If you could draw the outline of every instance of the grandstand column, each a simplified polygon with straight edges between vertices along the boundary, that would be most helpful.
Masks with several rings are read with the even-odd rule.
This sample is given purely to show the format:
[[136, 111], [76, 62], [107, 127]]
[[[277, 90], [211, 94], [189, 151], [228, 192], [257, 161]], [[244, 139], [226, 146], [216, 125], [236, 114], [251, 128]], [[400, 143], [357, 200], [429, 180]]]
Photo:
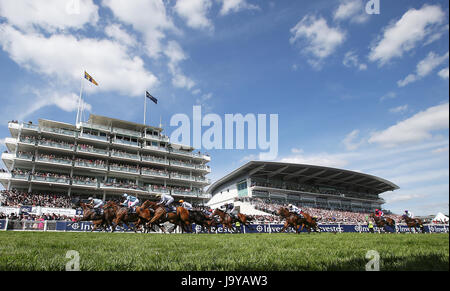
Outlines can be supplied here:
[[106, 190], [103, 191], [103, 196], [102, 200], [105, 201], [106, 201]]

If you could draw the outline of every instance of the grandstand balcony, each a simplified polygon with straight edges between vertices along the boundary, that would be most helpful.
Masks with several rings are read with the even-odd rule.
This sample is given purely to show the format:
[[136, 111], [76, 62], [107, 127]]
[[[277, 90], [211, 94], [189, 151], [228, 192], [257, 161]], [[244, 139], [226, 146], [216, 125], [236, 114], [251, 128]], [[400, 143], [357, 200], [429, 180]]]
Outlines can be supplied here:
[[170, 160], [169, 162], [171, 167], [174, 168], [178, 168], [191, 170], [195, 170], [195, 164], [189, 163], [178, 161]]
[[104, 144], [109, 144], [109, 141], [106, 135], [96, 135], [84, 132], [82, 132], [78, 134], [78, 139], [82, 141], [87, 141], [95, 143]]
[[59, 158], [50, 158], [38, 155], [36, 158], [36, 163], [42, 164], [53, 165], [57, 165], [70, 167], [72, 166], [72, 162], [73, 161]]
[[94, 179], [94, 181], [90, 180], [85, 180], [79, 179], [74, 177], [72, 180], [72, 186], [76, 187], [87, 188], [96, 188], [98, 187], [98, 183], [97, 179]]
[[32, 182], [48, 184], [71, 185], [70, 184], [70, 178], [58, 177], [53, 177], [44, 175], [34, 174], [35, 175], [31, 175], [31, 180]]
[[198, 171], [205, 173], [211, 173], [211, 168], [209, 166], [205, 165], [195, 165], [195, 169]]
[[196, 197], [200, 194], [203, 194], [200, 191], [196, 190], [186, 190], [172, 189], [171, 191], [173, 196], [183, 196]]
[[145, 136], [144, 134], [144, 139], [152, 141], [167, 142], [169, 142], [169, 138], [167, 136], [157, 135], [146, 134]]
[[123, 192], [142, 193], [148, 193], [148, 189], [146, 187], [142, 187], [131, 183], [127, 183], [107, 182], [101, 182], [100, 185], [100, 189], [113, 191], [123, 193]]
[[128, 147], [132, 147], [137, 149], [140, 148], [140, 145], [138, 141], [134, 141], [130, 139], [130, 140], [114, 138], [112, 141], [113, 144], [120, 146]]
[[169, 165], [169, 161], [163, 158], [154, 157], [154, 156], [141, 155], [141, 161], [148, 164], [166, 165]]
[[145, 145], [147, 146], [143, 146], [142, 149], [151, 152], [163, 153], [167, 153], [169, 152], [167, 148], [158, 146], [150, 145]]
[[191, 182], [195, 181], [195, 178], [193, 176], [181, 174], [179, 173], [175, 173], [171, 172], [170, 175], [170, 179], [178, 180], [191, 181]]
[[92, 129], [106, 133], [110, 133], [111, 131], [111, 127], [109, 126], [98, 124], [93, 123], [81, 122], [80, 124], [82, 128]]
[[147, 169], [141, 169], [141, 175], [143, 176], [157, 178], [169, 178], [169, 173], [163, 171], [159, 171]]
[[13, 180], [30, 181], [30, 173], [3, 173], [7, 175], [5, 176], [8, 177], [12, 180]]
[[38, 144], [38, 148], [42, 148], [54, 151], [54, 150], [58, 151], [67, 152], [74, 152], [75, 148], [74, 144], [60, 143], [54, 141], [44, 140], [39, 140], [37, 144]]
[[149, 185], [148, 184], [147, 190], [152, 194], [170, 194], [170, 189], [162, 187], [163, 186]]
[[71, 137], [75, 138], [77, 136], [77, 132], [70, 130], [69, 130], [58, 128], [47, 127], [41, 126], [40, 129], [41, 132], [46, 133], [53, 135], [67, 137]]
[[85, 147], [78, 145], [76, 151], [80, 153], [88, 154], [94, 156], [104, 157], [108, 157], [109, 156], [109, 152], [107, 150], [98, 148], [93, 148]]
[[141, 132], [136, 131], [132, 130], [117, 128], [113, 128], [112, 131], [113, 133], [117, 133], [119, 134], [128, 136], [136, 138], [141, 138], [142, 135]]
[[140, 159], [139, 155], [135, 154], [121, 152], [115, 151], [111, 151], [111, 157], [114, 158], [121, 160], [130, 161], [140, 161]]
[[109, 167], [109, 171], [118, 173], [132, 175], [132, 176], [136, 176], [140, 175], [139, 168], [131, 167], [132, 166], [116, 165], [110, 165]]
[[107, 171], [107, 167], [106, 164], [102, 164], [86, 161], [75, 161], [74, 163], [74, 167], [77, 168], [88, 169], [92, 169], [104, 171]]

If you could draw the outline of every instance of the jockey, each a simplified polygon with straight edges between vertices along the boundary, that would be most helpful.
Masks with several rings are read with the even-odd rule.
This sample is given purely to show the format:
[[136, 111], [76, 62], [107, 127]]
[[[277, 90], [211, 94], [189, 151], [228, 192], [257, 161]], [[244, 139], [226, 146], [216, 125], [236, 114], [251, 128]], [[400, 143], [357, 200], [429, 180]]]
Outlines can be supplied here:
[[179, 200], [179, 203], [181, 203], [181, 207], [182, 207], [190, 211], [193, 209], [191, 204], [187, 202], [186, 202], [183, 200]]
[[128, 207], [129, 210], [135, 210], [135, 206], [139, 203], [139, 199], [137, 197], [129, 195], [125, 193], [121, 196], [127, 199], [122, 203], [123, 206]]
[[405, 210], [405, 214], [407, 217], [412, 219], [414, 217], [413, 213], [407, 210]]
[[174, 207], [171, 204], [173, 203], [174, 199], [171, 195], [167, 194], [157, 194], [156, 197], [161, 199], [160, 200], [160, 202], [156, 204], [159, 205], [163, 205], [169, 209], [169, 211], [174, 211]]
[[288, 208], [290, 212], [298, 215], [301, 216], [302, 212], [302, 209], [297, 207], [298, 206], [292, 205], [294, 204], [290, 204], [289, 203]]
[[375, 216], [380, 218], [380, 219], [384, 220], [384, 214], [381, 210], [377, 209], [375, 209]]
[[229, 214], [232, 218], [236, 218], [235, 214], [233, 213], [235, 210], [235, 208], [233, 203], [229, 203], [224, 205], [225, 209], [225, 213]]
[[88, 204], [93, 206], [93, 208], [97, 214], [101, 215], [102, 207], [104, 203], [103, 200], [99, 199], [94, 199], [93, 197], [89, 197], [88, 200], [91, 202]]

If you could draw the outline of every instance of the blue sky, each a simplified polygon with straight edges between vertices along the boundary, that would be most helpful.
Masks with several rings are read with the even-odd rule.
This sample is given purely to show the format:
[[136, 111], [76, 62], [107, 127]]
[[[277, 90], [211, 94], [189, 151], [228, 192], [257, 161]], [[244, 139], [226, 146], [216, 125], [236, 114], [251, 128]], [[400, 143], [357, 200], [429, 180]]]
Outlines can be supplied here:
[[[0, 137], [8, 137], [7, 121], [11, 120], [34, 121], [43, 118], [74, 123], [82, 73], [85, 68], [97, 81], [100, 87], [86, 85], [84, 100], [88, 112], [138, 122], [143, 122], [143, 98], [146, 89], [159, 99], [159, 105], [150, 104], [147, 119], [153, 125], [158, 125], [160, 117], [168, 135], [177, 127], [169, 127], [171, 117], [178, 112], [192, 116], [192, 105], [202, 105], [203, 113], [228, 114], [278, 114], [279, 142], [278, 161], [323, 165], [370, 173], [392, 181], [400, 186], [400, 190], [382, 195], [388, 202], [384, 207], [398, 212], [408, 209], [419, 215], [448, 212], [448, 185], [449, 181], [448, 146], [449, 92], [448, 72], [449, 14], [448, 1], [380, 1], [380, 14], [366, 14], [366, 0], [316, 1], [198, 0], [169, 1], [71, 0], [0, 0], [0, 82], [2, 105], [0, 109]], [[216, 180], [247, 161], [259, 158], [259, 150], [213, 150], [208, 151], [212, 157], [212, 180]]]

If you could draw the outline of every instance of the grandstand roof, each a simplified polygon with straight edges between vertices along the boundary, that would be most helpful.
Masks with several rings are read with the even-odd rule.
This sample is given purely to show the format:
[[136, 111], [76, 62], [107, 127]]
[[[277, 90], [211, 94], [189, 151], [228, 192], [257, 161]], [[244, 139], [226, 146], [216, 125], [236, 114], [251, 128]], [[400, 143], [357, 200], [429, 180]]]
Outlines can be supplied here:
[[108, 126], [116, 127], [126, 129], [138, 131], [142, 131], [145, 129], [150, 129], [161, 132], [164, 129], [157, 127], [151, 126], [133, 122], [102, 116], [93, 114], [92, 114], [91, 113], [89, 119], [87, 123], [92, 123], [101, 125]]
[[308, 184], [335, 187], [344, 188], [350, 191], [363, 192], [378, 194], [387, 191], [392, 191], [400, 188], [393, 183], [382, 178], [367, 174], [341, 169], [312, 165], [275, 162], [255, 161], [250, 161], [217, 181], [210, 186], [207, 192], [213, 194], [215, 190], [224, 184], [243, 175], [247, 175], [253, 177], [261, 177]]

